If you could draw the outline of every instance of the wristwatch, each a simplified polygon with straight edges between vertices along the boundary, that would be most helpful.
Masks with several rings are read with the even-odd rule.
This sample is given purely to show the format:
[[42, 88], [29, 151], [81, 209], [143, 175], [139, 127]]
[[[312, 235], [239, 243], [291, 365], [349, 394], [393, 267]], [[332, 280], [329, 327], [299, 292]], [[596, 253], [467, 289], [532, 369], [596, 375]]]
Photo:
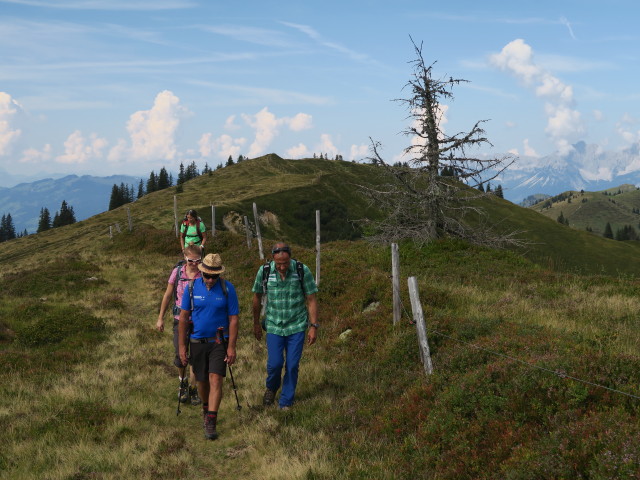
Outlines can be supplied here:
[[310, 327], [315, 327], [317, 330], [320, 326], [320, 324], [316, 323], [310, 323]]

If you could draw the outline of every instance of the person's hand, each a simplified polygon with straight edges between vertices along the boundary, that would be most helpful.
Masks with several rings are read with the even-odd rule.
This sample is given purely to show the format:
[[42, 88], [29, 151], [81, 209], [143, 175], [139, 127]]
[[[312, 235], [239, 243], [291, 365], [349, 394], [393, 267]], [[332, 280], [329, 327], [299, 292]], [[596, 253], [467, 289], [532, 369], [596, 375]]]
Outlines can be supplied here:
[[256, 339], [256, 340], [260, 341], [262, 338], [262, 327], [260, 323], [258, 322], [259, 323], [254, 322], [254, 326], [253, 327], [254, 331], [254, 335]]
[[186, 348], [182, 347], [181, 347], [179, 352], [179, 356], [183, 366], [186, 366], [188, 363]]
[[225, 360], [226, 363], [230, 366], [235, 362], [236, 358], [236, 353], [235, 349], [231, 348], [227, 348], [227, 354]]
[[156, 328], [159, 332], [163, 332], [164, 330], [164, 321], [162, 317], [159, 317], [156, 324]]
[[314, 327], [310, 327], [308, 330], [308, 345], [312, 345], [316, 342], [317, 336], [317, 329]]

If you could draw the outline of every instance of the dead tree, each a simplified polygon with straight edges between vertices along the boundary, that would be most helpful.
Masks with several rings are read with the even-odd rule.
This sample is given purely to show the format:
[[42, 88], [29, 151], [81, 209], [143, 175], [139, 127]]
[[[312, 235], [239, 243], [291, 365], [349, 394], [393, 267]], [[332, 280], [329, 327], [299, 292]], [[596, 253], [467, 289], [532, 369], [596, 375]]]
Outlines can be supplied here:
[[440, 126], [443, 113], [441, 106], [442, 100], [453, 100], [452, 87], [467, 81], [453, 78], [433, 79], [433, 64], [427, 66], [422, 55], [422, 46], [418, 46], [412, 41], [417, 59], [412, 61], [413, 73], [405, 88], [411, 92], [407, 99], [395, 99], [406, 106], [409, 112], [410, 126], [402, 133], [411, 138], [411, 144], [403, 151], [409, 163], [388, 164], [382, 157], [380, 144], [371, 139], [371, 162], [380, 167], [384, 180], [379, 187], [362, 186], [363, 191], [373, 203], [386, 210], [386, 218], [373, 224], [376, 234], [373, 239], [387, 243], [409, 238], [424, 243], [446, 235], [463, 238], [477, 244], [496, 246], [518, 243], [514, 233], [491, 233], [483, 213], [481, 198], [488, 195], [477, 187], [493, 180], [516, 159], [508, 155], [497, 158], [487, 158], [467, 155], [473, 150], [485, 145], [492, 146], [481, 127], [486, 120], [479, 120], [470, 131], [450, 135], [444, 132]]

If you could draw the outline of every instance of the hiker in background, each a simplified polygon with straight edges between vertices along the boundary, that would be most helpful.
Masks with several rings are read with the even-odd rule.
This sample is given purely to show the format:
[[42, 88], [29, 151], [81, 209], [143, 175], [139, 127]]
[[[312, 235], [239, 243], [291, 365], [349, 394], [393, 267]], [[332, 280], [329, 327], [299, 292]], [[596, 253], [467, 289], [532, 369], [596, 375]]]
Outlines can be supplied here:
[[[226, 375], [226, 365], [230, 366], [235, 362], [239, 315], [238, 299], [233, 285], [219, 276], [225, 271], [219, 254], [208, 254], [198, 266], [203, 276], [191, 281], [182, 299], [179, 327], [179, 353], [183, 365], [187, 365], [187, 341], [191, 350], [190, 361], [196, 377], [199, 394], [203, 401], [204, 429], [205, 437], [209, 439], [217, 439], [217, 414], [221, 402], [223, 380]], [[193, 324], [193, 330], [189, 338], [188, 334], [189, 315]]]
[[[309, 268], [291, 257], [291, 249], [286, 243], [276, 243], [272, 249], [273, 260], [259, 269], [251, 291], [254, 293], [252, 307], [255, 337], [259, 342], [262, 337], [262, 329], [266, 329], [267, 359], [266, 390], [263, 399], [263, 406], [269, 406], [274, 403], [276, 393], [282, 384], [282, 389], [279, 399], [279, 407], [286, 410], [293, 404], [298, 377], [299, 365], [305, 340], [305, 333], [308, 327], [307, 344], [311, 345], [315, 343], [319, 326], [317, 318], [317, 302], [315, 294], [318, 290]], [[260, 323], [263, 296], [266, 296], [266, 315], [264, 327]], [[284, 378], [280, 378], [284, 366]]]
[[197, 266], [201, 261], [201, 249], [199, 246], [191, 245], [184, 249], [184, 259], [175, 266], [172, 271], [168, 280], [168, 284], [161, 302], [160, 310], [155, 328], [160, 332], [164, 332], [164, 316], [173, 298], [174, 304], [172, 311], [173, 315], [173, 341], [175, 354], [174, 361], [174, 365], [178, 368], [179, 378], [179, 390], [180, 402], [185, 403], [188, 399], [193, 406], [201, 404], [201, 400], [198, 394], [195, 377], [192, 368], [190, 375], [189, 388], [183, 388], [184, 382], [187, 382], [186, 375], [186, 369], [179, 357], [178, 338], [178, 323], [182, 298], [186, 286], [190, 280], [201, 277], [201, 273]]
[[180, 242], [181, 250], [183, 250], [190, 244], [196, 245], [201, 247], [203, 252], [207, 238], [205, 225], [195, 210], [192, 209], [187, 211], [180, 227]]

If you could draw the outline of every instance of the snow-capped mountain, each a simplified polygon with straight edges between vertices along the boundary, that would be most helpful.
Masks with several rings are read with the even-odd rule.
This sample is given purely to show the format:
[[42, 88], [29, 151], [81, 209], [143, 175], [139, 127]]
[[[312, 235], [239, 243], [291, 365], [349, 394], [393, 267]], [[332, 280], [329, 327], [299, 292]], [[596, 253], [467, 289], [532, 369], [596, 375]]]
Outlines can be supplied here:
[[617, 186], [624, 183], [640, 185], [640, 146], [635, 144], [625, 150], [617, 151], [604, 151], [599, 145], [589, 145], [579, 141], [568, 154], [555, 153], [544, 157], [530, 157], [522, 156], [495, 181], [503, 186], [504, 196], [517, 204], [530, 195], [539, 194], [555, 195], [567, 190], [599, 191]]

